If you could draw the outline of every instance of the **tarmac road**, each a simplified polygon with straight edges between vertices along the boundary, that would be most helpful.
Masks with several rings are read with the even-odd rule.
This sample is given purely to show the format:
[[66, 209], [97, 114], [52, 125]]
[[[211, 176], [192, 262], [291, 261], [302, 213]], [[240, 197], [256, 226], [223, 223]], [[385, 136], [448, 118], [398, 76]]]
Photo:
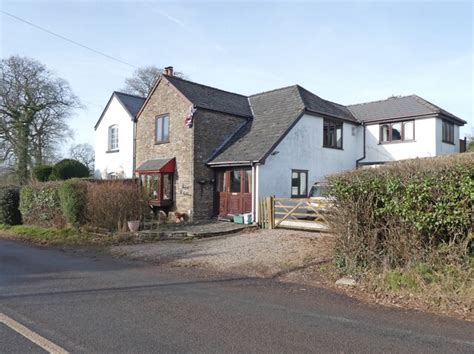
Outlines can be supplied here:
[[186, 269], [170, 269], [169, 267], [111, 258], [106, 255], [37, 247], [12, 241], [0, 240], [0, 353], [22, 352], [44, 352], [52, 348], [57, 351], [134, 353], [155, 352], [178, 353], [193, 352], [278, 353], [311, 352], [457, 352], [474, 353], [474, 324], [418, 312], [367, 305], [327, 290], [280, 283], [274, 280], [221, 278]]

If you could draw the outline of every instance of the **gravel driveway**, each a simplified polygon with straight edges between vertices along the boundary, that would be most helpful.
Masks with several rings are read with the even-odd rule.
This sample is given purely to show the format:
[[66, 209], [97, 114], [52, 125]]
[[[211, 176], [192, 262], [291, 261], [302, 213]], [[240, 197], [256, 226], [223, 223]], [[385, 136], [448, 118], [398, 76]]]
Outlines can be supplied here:
[[149, 244], [118, 246], [112, 248], [111, 252], [116, 255], [148, 261], [154, 261], [176, 267], [198, 267], [213, 270], [219, 272], [250, 276], [265, 277], [273, 276], [320, 261], [326, 260], [332, 256], [334, 241], [334, 237], [330, 235], [311, 232], [278, 229], [274, 230], [254, 230], [232, 235], [187, 241], [167, 241]]

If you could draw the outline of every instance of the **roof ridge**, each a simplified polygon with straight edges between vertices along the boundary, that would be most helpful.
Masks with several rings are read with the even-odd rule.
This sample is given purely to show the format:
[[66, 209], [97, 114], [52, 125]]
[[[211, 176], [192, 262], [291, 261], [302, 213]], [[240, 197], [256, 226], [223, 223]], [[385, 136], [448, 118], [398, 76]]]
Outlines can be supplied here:
[[248, 96], [248, 97], [252, 97], [256, 96], [273, 92], [286, 89], [293, 87], [298, 87], [298, 85], [296, 84], [292, 84], [294, 85], [291, 85], [283, 87], [270, 90], [261, 92], [254, 94]]
[[128, 96], [142, 99], [146, 99], [146, 97], [141, 96], [127, 93], [115, 90], [115, 91], [112, 92], [115, 94], [119, 94]]
[[353, 104], [346, 105], [346, 107], [356, 106], [361, 105], [377, 103], [387, 101], [395, 98], [397, 99], [410, 97], [417, 96], [413, 94], [409, 95], [403, 96], [392, 96], [385, 99], [376, 100], [372, 101], [364, 102]]
[[437, 111], [437, 113], [441, 112], [442, 110], [440, 107], [421, 97], [415, 94], [414, 94], [410, 96], [412, 96], [420, 103], [428, 107], [433, 108]]
[[227, 93], [236, 95], [244, 97], [248, 97], [248, 96], [238, 93], [225, 90], [218, 88], [212, 86], [206, 85], [192, 81], [175, 76], [168, 75], [162, 74], [165, 78], [171, 78], [175, 79], [203, 87], [204, 87]]

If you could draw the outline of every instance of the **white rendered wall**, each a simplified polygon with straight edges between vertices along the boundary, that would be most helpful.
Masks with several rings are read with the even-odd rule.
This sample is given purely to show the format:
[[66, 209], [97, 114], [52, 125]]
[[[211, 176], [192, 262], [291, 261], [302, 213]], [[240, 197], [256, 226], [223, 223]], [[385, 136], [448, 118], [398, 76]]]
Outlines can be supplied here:
[[454, 125], [454, 144], [451, 144], [442, 142], [442, 119], [437, 119], [436, 124], [436, 142], [437, 148], [436, 146], [437, 155], [442, 155], [447, 154], [458, 153], [460, 150], [459, 141], [460, 137], [459, 130], [459, 125]]
[[361, 162], [380, 162], [397, 160], [401, 160], [419, 157], [428, 157], [437, 155], [437, 145], [441, 143], [441, 137], [437, 138], [437, 127], [439, 119], [431, 118], [414, 120], [415, 132], [415, 141], [400, 142], [384, 144], [380, 144], [380, 124], [367, 125], [366, 136], [366, 158]]
[[[124, 178], [129, 178], [133, 177], [133, 123], [131, 117], [114, 95], [100, 123], [95, 132], [95, 177], [106, 179], [109, 173], [114, 173]], [[108, 152], [108, 128], [113, 125], [118, 125], [119, 129], [119, 137], [118, 142], [119, 150], [116, 152]]]
[[[269, 156], [263, 165], [259, 166], [259, 197], [274, 195], [278, 197], [291, 197], [291, 169], [308, 170], [308, 190], [314, 182], [323, 180], [325, 176], [339, 172], [354, 169], [358, 158], [362, 157], [362, 128], [348, 123], [343, 123], [343, 150], [328, 148], [323, 148], [323, 118], [308, 115], [304, 115], [274, 150], [277, 154]], [[353, 126], [355, 135], [353, 135]]]

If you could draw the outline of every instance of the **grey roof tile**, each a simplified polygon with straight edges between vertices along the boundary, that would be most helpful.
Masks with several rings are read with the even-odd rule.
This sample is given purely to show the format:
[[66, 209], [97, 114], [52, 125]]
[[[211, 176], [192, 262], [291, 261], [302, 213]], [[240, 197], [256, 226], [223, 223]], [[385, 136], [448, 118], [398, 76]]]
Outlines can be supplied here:
[[444, 115], [452, 119], [462, 125], [466, 123], [465, 121], [446, 111], [426, 100], [416, 95], [409, 95], [411, 96], [396, 97], [391, 97], [385, 100], [349, 105], [347, 107], [356, 118], [363, 122], [372, 122], [400, 118], [407, 118], [425, 115], [436, 114]]
[[162, 75], [171, 83], [187, 98], [197, 107], [240, 116], [251, 117], [252, 113], [246, 96], [226, 91], [196, 83], [174, 76]]
[[121, 92], [115, 91], [114, 93], [119, 100], [124, 106], [131, 116], [135, 118], [138, 112], [146, 99], [143, 97], [133, 95]]
[[163, 159], [156, 159], [148, 160], [141, 164], [136, 170], [139, 171], [155, 171], [160, 169], [161, 168], [171, 160], [174, 158], [165, 158]]

